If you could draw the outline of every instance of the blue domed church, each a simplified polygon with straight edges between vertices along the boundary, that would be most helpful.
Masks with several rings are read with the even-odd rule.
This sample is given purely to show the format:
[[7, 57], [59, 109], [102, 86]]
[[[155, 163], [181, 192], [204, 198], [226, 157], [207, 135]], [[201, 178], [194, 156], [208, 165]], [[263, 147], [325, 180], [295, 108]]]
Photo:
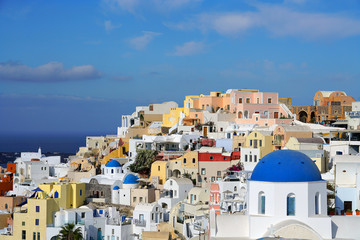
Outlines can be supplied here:
[[248, 199], [248, 209], [245, 215], [230, 218], [222, 215], [217, 216], [215, 221], [210, 218], [213, 223], [210, 234], [214, 237], [226, 236], [230, 237], [227, 230], [230, 224], [237, 223], [237, 235], [232, 237], [239, 237], [251, 239], [256, 239], [264, 237], [273, 237], [278, 236], [286, 238], [301, 239], [332, 239], [331, 218], [327, 216], [327, 198], [326, 181], [322, 180], [320, 172], [314, 162], [307, 156], [301, 152], [290, 150], [279, 150], [271, 153], [262, 158], [255, 167], [248, 183], [249, 188]]

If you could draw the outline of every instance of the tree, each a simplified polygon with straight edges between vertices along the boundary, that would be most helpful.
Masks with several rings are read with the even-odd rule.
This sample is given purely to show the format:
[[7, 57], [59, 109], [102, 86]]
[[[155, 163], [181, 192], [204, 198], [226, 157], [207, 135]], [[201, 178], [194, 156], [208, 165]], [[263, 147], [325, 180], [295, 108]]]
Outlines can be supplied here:
[[59, 240], [82, 240], [83, 238], [82, 231], [81, 233], [81, 228], [79, 227], [75, 229], [75, 224], [70, 223], [68, 224], [67, 224], [62, 227], [61, 228], [60, 232], [57, 236]]
[[158, 152], [154, 150], [144, 149], [138, 149], [137, 152], [136, 159], [135, 157], [135, 162], [129, 166], [129, 167], [132, 172], [144, 174], [149, 175], [151, 169], [151, 165], [155, 160], [156, 155], [157, 157]]

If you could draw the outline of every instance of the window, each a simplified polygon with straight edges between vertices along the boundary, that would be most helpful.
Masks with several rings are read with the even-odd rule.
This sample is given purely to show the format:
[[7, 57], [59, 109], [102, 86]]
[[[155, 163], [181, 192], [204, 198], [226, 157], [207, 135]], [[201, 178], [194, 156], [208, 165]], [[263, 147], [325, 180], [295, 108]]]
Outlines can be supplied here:
[[143, 197], [139, 197], [139, 202], [143, 202]]
[[186, 162], [186, 158], [184, 158], [183, 161], [184, 165]]
[[152, 213], [151, 218], [151, 220], [154, 220], [154, 213]]
[[115, 173], [114, 172], [114, 169], [111, 169], [111, 174]]
[[259, 147], [262, 147], [262, 140], [259, 140]]
[[192, 160], [192, 163], [195, 163], [196, 161], [196, 159], [194, 157]]
[[26, 231], [24, 230], [22, 230], [22, 240], [25, 240], [26, 238]]
[[237, 187], [235, 185], [234, 190], [235, 193], [237, 191]]
[[246, 103], [250, 103], [250, 98], [246, 98]]
[[81, 214], [81, 218], [85, 218], [85, 212], [82, 212]]
[[265, 196], [264, 192], [260, 191], [262, 192], [259, 192], [258, 199], [258, 213], [261, 214], [265, 214]]
[[250, 140], [250, 146], [252, 146], [252, 140]]
[[211, 182], [214, 182], [215, 181], [215, 177], [213, 177], [215, 176], [211, 177]]
[[194, 200], [196, 200], [196, 195], [194, 195]]
[[268, 103], [272, 103], [272, 98], [268, 98]]
[[213, 160], [213, 156], [210, 156], [210, 160]]
[[59, 198], [59, 193], [56, 191], [54, 194], [54, 198]]
[[320, 213], [320, 207], [319, 209], [320, 203], [320, 195], [318, 191], [315, 196], [315, 215], [321, 214]]
[[252, 155], [250, 155], [249, 158], [249, 162], [252, 162]]
[[36, 232], [33, 232], [33, 240], [36, 240]]
[[80, 189], [80, 196], [82, 196], [82, 189]]
[[217, 171], [217, 175], [218, 177], [221, 176], [221, 171]]
[[8, 209], [8, 204], [5, 204], [5, 209]]
[[[174, 190], [174, 197], [177, 197], [177, 190]], [[158, 209], [157, 210], [158, 212]]]
[[295, 214], [295, 194], [291, 193], [289, 195], [288, 193], [287, 200], [287, 215], [290, 216], [294, 216]]
[[257, 104], [261, 103], [260, 102], [260, 99], [258, 97], [257, 99]]
[[40, 206], [36, 206], [36, 212], [40, 212]]
[[112, 235], [116, 234], [115, 233], [115, 230], [113, 228], [112, 230]]
[[37, 240], [40, 240], [40, 232], [37, 232]]
[[136, 197], [133, 197], [133, 202], [136, 202]]
[[160, 166], [158, 166], [158, 171], [160, 171]]
[[242, 98], [239, 98], [239, 103], [242, 103]]
[[37, 225], [38, 227], [39, 223], [39, 219], [35, 219], [35, 225]]
[[201, 170], [201, 175], [205, 175], [206, 174], [206, 170], [207, 169], [203, 168]]
[[25, 226], [25, 221], [22, 221], [22, 226]]
[[248, 160], [248, 155], [245, 155], [245, 162], [249, 161]]
[[257, 155], [254, 155], [254, 162], [257, 162]]

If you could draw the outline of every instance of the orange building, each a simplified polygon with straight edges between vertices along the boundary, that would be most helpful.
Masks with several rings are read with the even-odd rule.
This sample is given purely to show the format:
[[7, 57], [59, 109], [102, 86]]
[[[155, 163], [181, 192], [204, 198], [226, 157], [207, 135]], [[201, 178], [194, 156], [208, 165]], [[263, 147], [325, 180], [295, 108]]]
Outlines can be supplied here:
[[16, 172], [16, 163], [7, 163], [7, 171], [1, 176], [0, 189], [0, 196], [2, 196], [6, 195], [7, 192], [13, 189], [13, 174], [17, 173]]
[[345, 112], [352, 111], [352, 102], [356, 102], [354, 98], [350, 96], [347, 96], [345, 92], [341, 91], [317, 91], [313, 99], [313, 106], [296, 106], [292, 107], [292, 112], [297, 115], [297, 119], [303, 122], [324, 123], [328, 123], [333, 122], [337, 120], [345, 120]]
[[351, 96], [347, 96], [345, 92], [341, 91], [318, 91], [315, 93], [314, 100], [314, 106], [327, 106], [332, 105], [351, 106], [353, 101], [355, 103], [355, 99]]

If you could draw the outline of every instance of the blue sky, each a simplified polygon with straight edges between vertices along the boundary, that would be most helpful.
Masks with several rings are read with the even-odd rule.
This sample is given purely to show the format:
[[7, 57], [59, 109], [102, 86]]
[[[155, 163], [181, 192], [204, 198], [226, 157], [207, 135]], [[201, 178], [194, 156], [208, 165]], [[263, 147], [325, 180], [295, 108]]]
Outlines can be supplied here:
[[356, 0], [335, 0], [329, 1], [311, 0], [260, 1], [148, 0], [101, 0], [97, 1], [43, 0], [24, 1], [18, 0], [0, 0], [0, 133], [72, 133], [76, 132], [115, 133], [123, 114], [133, 113], [135, 106], [172, 100], [177, 101], [181, 106], [185, 95], [224, 91], [230, 88], [255, 88], [264, 91], [274, 91], [285, 97], [292, 97], [294, 106], [311, 104], [314, 93], [318, 90], [342, 90], [360, 100], [360, 2]]

